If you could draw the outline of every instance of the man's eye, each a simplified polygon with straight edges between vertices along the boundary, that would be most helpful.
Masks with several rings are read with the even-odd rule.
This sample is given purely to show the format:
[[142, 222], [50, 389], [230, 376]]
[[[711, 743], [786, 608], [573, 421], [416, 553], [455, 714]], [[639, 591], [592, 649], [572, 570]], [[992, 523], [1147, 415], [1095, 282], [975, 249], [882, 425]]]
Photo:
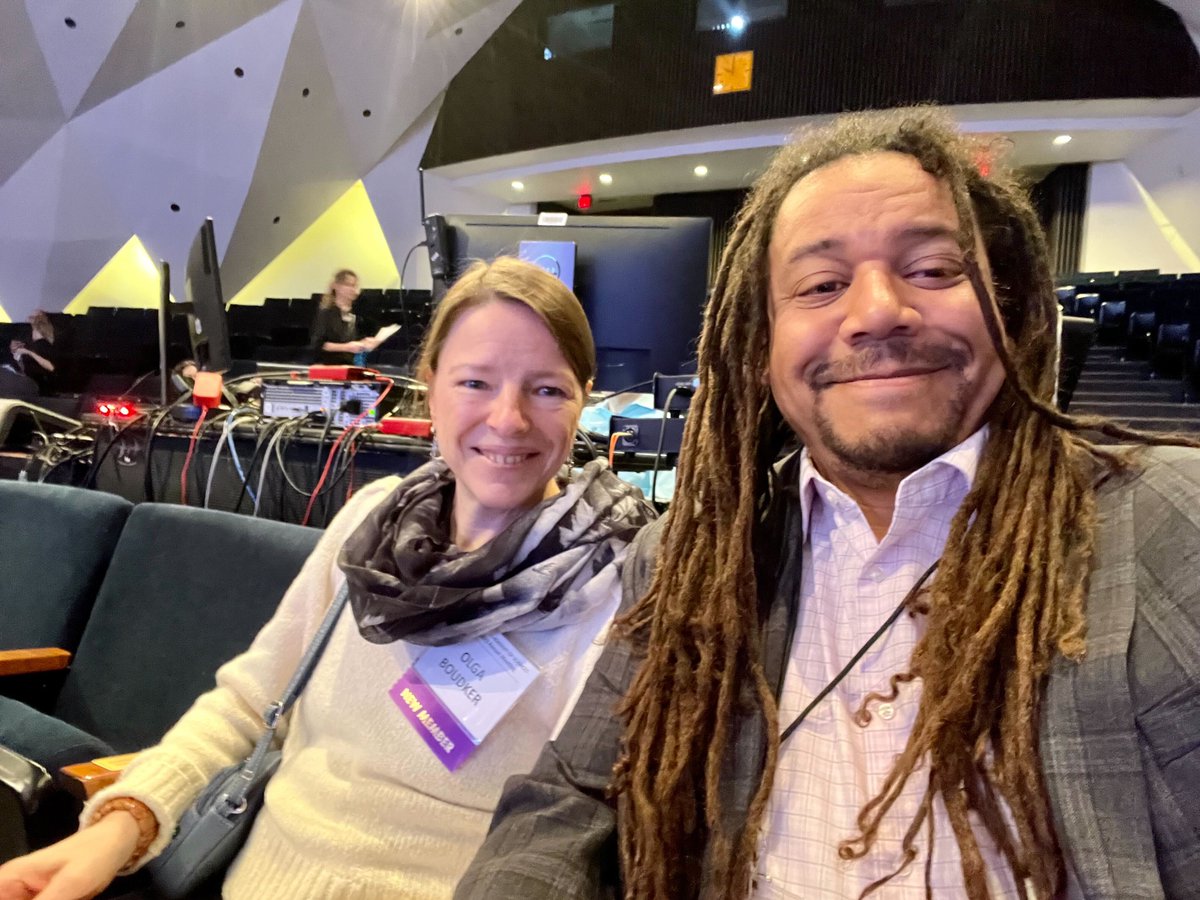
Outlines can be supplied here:
[[837, 279], [827, 279], [820, 282], [798, 288], [793, 295], [792, 301], [801, 307], [818, 307], [832, 301], [846, 289], [848, 285], [845, 281]]
[[920, 265], [912, 269], [906, 274], [906, 278], [923, 286], [932, 287], [943, 287], [955, 285], [964, 277], [964, 271], [962, 265], [957, 263], [940, 263], [934, 264]]
[[828, 280], [820, 283], [802, 292], [805, 296], [813, 295], [817, 296], [834, 293], [845, 288], [846, 285], [842, 282], [832, 280]]

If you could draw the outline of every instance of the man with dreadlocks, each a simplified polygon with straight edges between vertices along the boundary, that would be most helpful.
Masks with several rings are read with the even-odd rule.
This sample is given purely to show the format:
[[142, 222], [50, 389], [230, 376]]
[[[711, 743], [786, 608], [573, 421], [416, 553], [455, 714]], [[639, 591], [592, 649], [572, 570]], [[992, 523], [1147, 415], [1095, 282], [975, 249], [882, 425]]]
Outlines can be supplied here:
[[1186, 439], [1134, 432], [1101, 419], [1070, 417], [1056, 410], [1056, 309], [1044, 240], [1027, 199], [1006, 174], [980, 172], [979, 149], [933, 109], [844, 116], [784, 149], [751, 191], [722, 260], [699, 347], [700, 390], [692, 402], [672, 513], [642, 536], [625, 584], [628, 610], [569, 721], [530, 776], [509, 782], [487, 841], [457, 891], [458, 900], [610, 898], [723, 900], [887, 896], [1162, 898], [1200, 895], [1200, 454]]

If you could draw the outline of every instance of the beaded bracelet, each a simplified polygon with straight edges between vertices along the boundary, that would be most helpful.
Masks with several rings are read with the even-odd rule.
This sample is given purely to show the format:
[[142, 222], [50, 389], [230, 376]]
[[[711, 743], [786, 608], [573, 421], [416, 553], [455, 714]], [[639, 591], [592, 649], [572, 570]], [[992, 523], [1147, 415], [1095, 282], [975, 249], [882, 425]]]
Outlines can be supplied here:
[[158, 834], [159, 826], [155, 815], [145, 804], [131, 797], [116, 797], [105, 802], [96, 812], [92, 823], [100, 821], [105, 815], [119, 810], [128, 812], [134, 819], [139, 829], [139, 840], [125, 867], [132, 866], [144, 855]]

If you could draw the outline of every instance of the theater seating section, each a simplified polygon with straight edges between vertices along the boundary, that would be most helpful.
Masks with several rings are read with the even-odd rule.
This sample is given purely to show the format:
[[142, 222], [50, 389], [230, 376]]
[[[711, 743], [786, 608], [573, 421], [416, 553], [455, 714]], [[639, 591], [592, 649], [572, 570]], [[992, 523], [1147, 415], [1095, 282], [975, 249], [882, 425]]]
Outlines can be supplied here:
[[1072, 401], [1071, 412], [1103, 414], [1145, 429], [1200, 431], [1200, 307], [1200, 274], [1164, 275], [1152, 270], [1080, 273], [1061, 277], [1057, 291], [1064, 313], [1096, 320], [1098, 344], [1091, 352]]
[[[135, 506], [112, 495], [61, 486], [0, 481], [0, 613], [2, 649], [57, 645], [74, 653], [67, 672], [17, 677], [14, 691], [10, 677], [0, 678], [0, 745], [38, 762], [53, 774], [62, 766], [153, 745], [199, 694], [211, 688], [217, 667], [243, 650], [272, 613], [321, 534], [313, 529], [223, 512], [152, 503]], [[61, 819], [63, 804], [49, 805]]]
[[[57, 393], [124, 393], [138, 376], [153, 372], [158, 364], [157, 310], [151, 309], [95, 307], [80, 315], [51, 313], [59, 358], [55, 382]], [[305, 363], [311, 361], [308, 345], [310, 328], [318, 307], [320, 294], [302, 298], [267, 298], [262, 305], [230, 305], [227, 315], [233, 359], [281, 363]], [[371, 328], [397, 323], [402, 329], [370, 358], [373, 364], [400, 369], [408, 367], [429, 320], [431, 301], [429, 291], [363, 289], [354, 309]], [[191, 356], [185, 317], [174, 316], [168, 334], [170, 364]], [[4, 323], [0, 325], [0, 347], [7, 347], [11, 339], [29, 340], [29, 326], [24, 323]], [[141, 385], [143, 391], [157, 382], [149, 377]]]

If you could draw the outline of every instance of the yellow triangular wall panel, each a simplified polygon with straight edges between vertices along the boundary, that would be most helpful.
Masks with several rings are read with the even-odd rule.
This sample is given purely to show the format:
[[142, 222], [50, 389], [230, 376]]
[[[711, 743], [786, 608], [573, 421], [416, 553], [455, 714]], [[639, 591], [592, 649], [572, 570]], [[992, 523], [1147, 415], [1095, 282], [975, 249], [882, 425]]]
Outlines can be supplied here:
[[64, 313], [84, 314], [91, 307], [121, 307], [156, 308], [159, 302], [161, 275], [149, 253], [138, 237], [134, 234], [83, 288], [65, 308]]
[[259, 305], [268, 297], [305, 297], [325, 290], [336, 270], [347, 268], [356, 272], [363, 287], [385, 288], [395, 285], [400, 274], [364, 184], [360, 180], [352, 186], [241, 290], [232, 299], [231, 303]]
[[1, 304], [0, 307], [0, 323], [9, 323], [12, 321], [10, 316]]

